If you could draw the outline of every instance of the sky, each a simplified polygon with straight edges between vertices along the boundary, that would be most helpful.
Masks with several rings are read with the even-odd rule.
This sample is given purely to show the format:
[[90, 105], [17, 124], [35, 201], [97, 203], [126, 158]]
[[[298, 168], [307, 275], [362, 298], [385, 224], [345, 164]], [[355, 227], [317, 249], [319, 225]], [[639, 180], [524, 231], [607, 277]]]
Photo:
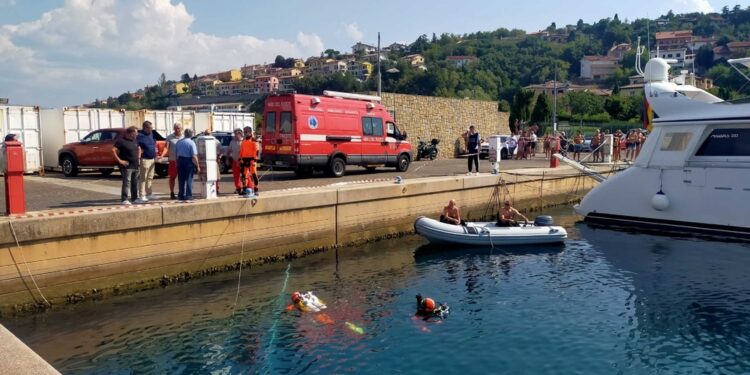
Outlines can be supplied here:
[[676, 13], [720, 11], [723, 6], [748, 5], [746, 0], [633, 0], [625, 1], [579, 0], [575, 1], [543, 0], [527, 1], [493, 0], [432, 1], [424, 0], [380, 0], [376, 2], [332, 0], [307, 1], [290, 0], [0, 0], [0, 97], [10, 99], [10, 103], [48, 107], [72, 106], [138, 89], [156, 82], [162, 72], [170, 79], [178, 80], [183, 73], [202, 74], [240, 67], [245, 64], [272, 62], [277, 55], [306, 58], [330, 48], [345, 52], [357, 41], [377, 44], [377, 33], [381, 32], [383, 46], [395, 42], [412, 43], [420, 34], [463, 33], [517, 28], [532, 32], [545, 28], [553, 22], [560, 26], [577, 23], [578, 18], [589, 24], [617, 14], [622, 21], [648, 17], [653, 19], [672, 10]]

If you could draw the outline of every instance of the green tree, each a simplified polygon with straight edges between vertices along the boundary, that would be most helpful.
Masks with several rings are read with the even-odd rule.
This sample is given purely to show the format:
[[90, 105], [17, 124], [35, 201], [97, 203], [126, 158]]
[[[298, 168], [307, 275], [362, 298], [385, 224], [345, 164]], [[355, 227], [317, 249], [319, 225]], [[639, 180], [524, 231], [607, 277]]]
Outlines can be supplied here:
[[329, 58], [337, 58], [339, 57], [341, 53], [339, 51], [332, 49], [327, 49], [324, 51], [324, 55]]
[[180, 82], [188, 84], [191, 80], [191, 78], [189, 74], [188, 73], [184, 73], [181, 77], [181, 78]]
[[511, 131], [516, 132], [516, 121], [523, 122], [528, 121], [530, 117], [530, 109], [534, 94], [533, 92], [521, 89], [517, 91], [513, 98], [513, 101], [510, 109], [509, 124]]
[[530, 116], [530, 121], [533, 123], [545, 123], [549, 122], [551, 111], [551, 104], [547, 94], [543, 93], [539, 95], [538, 94], [534, 108]]

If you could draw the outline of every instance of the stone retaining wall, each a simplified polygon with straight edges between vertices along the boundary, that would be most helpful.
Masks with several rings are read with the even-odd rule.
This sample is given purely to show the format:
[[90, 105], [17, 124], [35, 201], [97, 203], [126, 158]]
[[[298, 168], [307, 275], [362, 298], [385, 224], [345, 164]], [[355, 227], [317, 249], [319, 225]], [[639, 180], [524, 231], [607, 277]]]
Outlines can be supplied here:
[[498, 102], [410, 95], [387, 93], [382, 93], [382, 102], [395, 116], [395, 120], [403, 130], [407, 131], [412, 144], [416, 149], [418, 136], [428, 141], [434, 138], [440, 139], [438, 158], [444, 159], [457, 157], [465, 148], [462, 135], [467, 129], [469, 125], [474, 125], [483, 137], [495, 134], [509, 134], [509, 112], [498, 112]]

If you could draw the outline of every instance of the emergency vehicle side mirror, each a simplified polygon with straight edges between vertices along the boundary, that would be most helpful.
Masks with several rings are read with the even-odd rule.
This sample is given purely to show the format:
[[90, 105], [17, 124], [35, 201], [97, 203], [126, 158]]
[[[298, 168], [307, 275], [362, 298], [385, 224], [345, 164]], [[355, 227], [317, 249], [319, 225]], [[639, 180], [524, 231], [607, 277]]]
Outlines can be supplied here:
[[402, 135], [402, 139], [405, 140], [407, 139], [407, 133], [405, 130]]

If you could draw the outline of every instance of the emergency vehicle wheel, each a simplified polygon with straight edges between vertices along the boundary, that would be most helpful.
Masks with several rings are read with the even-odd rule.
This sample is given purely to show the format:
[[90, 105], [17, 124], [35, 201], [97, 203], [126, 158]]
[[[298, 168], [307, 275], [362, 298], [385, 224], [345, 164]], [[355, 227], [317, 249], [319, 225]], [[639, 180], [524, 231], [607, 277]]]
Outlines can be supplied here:
[[404, 154], [400, 155], [397, 161], [396, 167], [396, 171], [403, 172], [407, 171], [410, 164], [410, 159], [408, 155]]
[[346, 164], [343, 158], [339, 157], [335, 157], [330, 161], [328, 168], [328, 174], [333, 177], [341, 177], [345, 175]]

